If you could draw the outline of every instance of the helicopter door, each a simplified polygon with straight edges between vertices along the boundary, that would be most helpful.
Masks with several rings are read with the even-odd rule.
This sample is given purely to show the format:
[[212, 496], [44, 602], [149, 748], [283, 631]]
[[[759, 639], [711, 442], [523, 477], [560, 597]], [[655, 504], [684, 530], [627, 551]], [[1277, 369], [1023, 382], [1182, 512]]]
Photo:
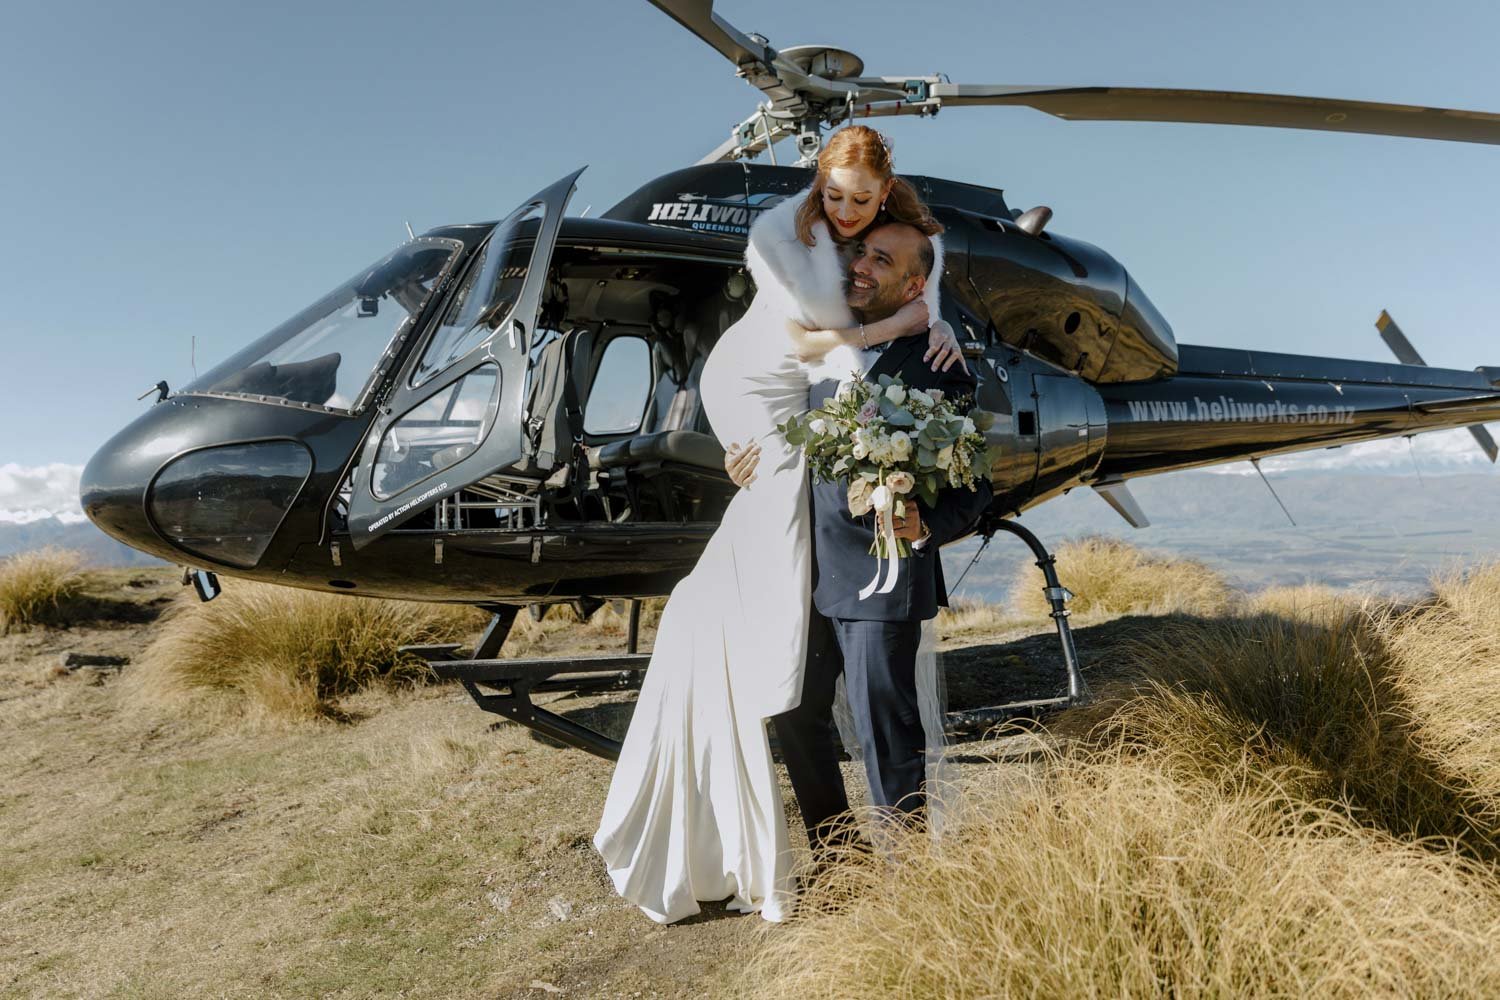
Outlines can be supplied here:
[[522, 421], [530, 342], [563, 214], [582, 169], [544, 189], [496, 225], [445, 305], [441, 320], [403, 365], [366, 438], [348, 506], [351, 541], [357, 549], [446, 496], [522, 459], [524, 432]]

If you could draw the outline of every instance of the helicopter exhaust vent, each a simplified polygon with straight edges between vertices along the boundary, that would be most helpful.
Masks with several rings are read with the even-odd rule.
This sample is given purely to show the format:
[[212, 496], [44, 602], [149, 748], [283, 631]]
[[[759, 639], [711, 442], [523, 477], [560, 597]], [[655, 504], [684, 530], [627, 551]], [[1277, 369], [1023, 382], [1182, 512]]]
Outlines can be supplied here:
[[1017, 216], [1015, 220], [1017, 227], [1032, 236], [1039, 236], [1053, 217], [1053, 211], [1047, 206], [1043, 205], [1034, 207]]

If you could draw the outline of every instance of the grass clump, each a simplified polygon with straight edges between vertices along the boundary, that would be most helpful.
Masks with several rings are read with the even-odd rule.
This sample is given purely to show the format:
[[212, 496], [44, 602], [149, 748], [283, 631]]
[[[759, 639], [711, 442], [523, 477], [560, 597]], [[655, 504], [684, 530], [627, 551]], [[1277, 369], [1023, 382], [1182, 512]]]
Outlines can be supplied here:
[[412, 683], [430, 676], [425, 663], [399, 652], [402, 645], [461, 641], [483, 625], [484, 617], [472, 608], [342, 596], [248, 582], [236, 582], [210, 603], [181, 600], [165, 619], [135, 678], [140, 695], [149, 701], [169, 701], [186, 692], [215, 691], [237, 694], [261, 714], [285, 718], [343, 717], [337, 699], [375, 684]]
[[1144, 679], [1112, 707], [1114, 713], [1094, 732], [1094, 740], [1153, 754], [1177, 776], [1219, 786], [1242, 779], [1241, 760], [1258, 761], [1267, 772], [1294, 773], [1293, 789], [1305, 801], [1337, 801], [1352, 819], [1403, 837], [1449, 839], [1478, 857], [1495, 858], [1500, 830], [1477, 813], [1471, 796], [1443, 757], [1430, 753], [1419, 738], [1381, 611], [1360, 611], [1314, 623], [1265, 614], [1209, 620], [1172, 620], [1132, 643], [1128, 654], [1136, 661]]
[[953, 598], [948, 606], [939, 609], [935, 624], [939, 634], [943, 639], [973, 633], [987, 634], [1002, 630], [1015, 624], [1015, 619], [1006, 613], [1005, 607], [971, 598]]
[[57, 623], [65, 613], [68, 605], [82, 591], [81, 556], [73, 551], [48, 547], [39, 550], [17, 554], [0, 561], [0, 633], [41, 624]]
[[1434, 580], [1432, 596], [1415, 607], [1382, 623], [1397, 665], [1396, 682], [1414, 724], [1414, 739], [1430, 757], [1439, 760], [1462, 781], [1490, 829], [1500, 830], [1500, 561], [1476, 568], [1466, 575], [1452, 574]]
[[[1204, 564], [1191, 560], [1151, 553], [1125, 542], [1103, 536], [1089, 536], [1062, 544], [1055, 555], [1059, 579], [1075, 596], [1069, 607], [1077, 614], [1179, 613], [1212, 615], [1224, 612], [1232, 606], [1235, 594], [1222, 576]], [[1019, 569], [1012, 591], [1012, 603], [1024, 616], [1043, 617], [1049, 613], [1041, 574], [1029, 562]]]
[[898, 837], [887, 860], [856, 856], [832, 867], [808, 891], [798, 918], [751, 967], [749, 981], [758, 995], [805, 998], [872, 996], [912, 997], [1089, 996], [1257, 997], [1482, 996], [1500, 990], [1500, 889], [1491, 870], [1454, 854], [1403, 843], [1325, 809], [1289, 806], [1287, 797], [1268, 785], [1239, 791], [1180, 781], [1144, 760], [1118, 753], [1068, 756], [1020, 778], [972, 792], [960, 831], [935, 845], [921, 834]]
[[1245, 602], [1245, 609], [1252, 613], [1280, 616], [1294, 621], [1335, 624], [1360, 611], [1363, 605], [1359, 597], [1324, 585], [1304, 584], [1302, 585], [1268, 587], [1248, 597]]

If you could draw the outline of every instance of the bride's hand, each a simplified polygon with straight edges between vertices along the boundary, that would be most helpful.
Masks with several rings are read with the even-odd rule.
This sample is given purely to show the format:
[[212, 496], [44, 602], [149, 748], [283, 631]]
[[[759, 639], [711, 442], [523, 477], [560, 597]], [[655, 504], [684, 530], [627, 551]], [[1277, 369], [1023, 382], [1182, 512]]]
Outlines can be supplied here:
[[961, 365], [965, 373], [969, 372], [967, 364], [963, 357], [961, 347], [951, 327], [946, 321], [939, 320], [931, 326], [929, 333], [929, 346], [923, 358], [924, 362], [932, 360], [932, 371], [948, 371], [955, 362]]
[[760, 458], [761, 450], [759, 443], [752, 443], [749, 447], [743, 448], [737, 443], [731, 443], [726, 451], [725, 468], [732, 481], [741, 488], [746, 488], [758, 478], [755, 473]]

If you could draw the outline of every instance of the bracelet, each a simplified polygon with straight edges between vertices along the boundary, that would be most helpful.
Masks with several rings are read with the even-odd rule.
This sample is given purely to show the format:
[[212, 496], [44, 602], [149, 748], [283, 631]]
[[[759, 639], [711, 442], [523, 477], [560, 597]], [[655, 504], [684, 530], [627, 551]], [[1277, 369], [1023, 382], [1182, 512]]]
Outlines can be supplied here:
[[859, 326], [860, 336], [863, 349], [867, 351], [871, 349], [870, 348], [866, 337], [865, 324], [860, 322]]

